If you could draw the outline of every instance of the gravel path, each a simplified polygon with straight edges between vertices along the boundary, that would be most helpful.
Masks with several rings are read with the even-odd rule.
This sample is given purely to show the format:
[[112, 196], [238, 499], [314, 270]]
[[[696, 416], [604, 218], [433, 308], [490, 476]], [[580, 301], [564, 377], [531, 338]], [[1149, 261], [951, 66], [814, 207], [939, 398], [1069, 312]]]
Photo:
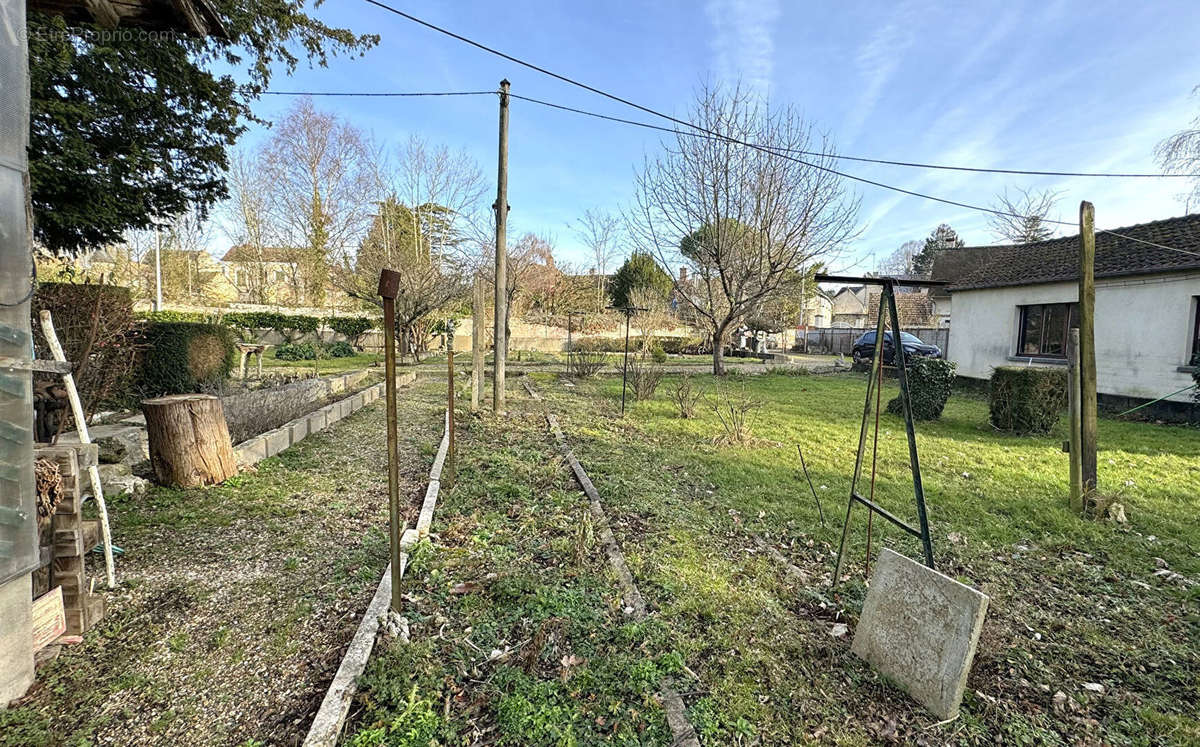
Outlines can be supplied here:
[[[299, 744], [387, 561], [385, 415], [382, 400], [220, 487], [195, 490], [156, 490], [140, 502], [113, 501], [115, 542], [127, 551], [118, 561], [119, 588], [109, 596], [109, 615], [80, 645], [69, 648], [39, 670], [37, 683], [24, 700], [0, 717], [0, 744], [165, 744], [184, 745]], [[424, 382], [400, 391], [401, 494], [408, 497], [413, 522], [439, 435], [444, 383]]]

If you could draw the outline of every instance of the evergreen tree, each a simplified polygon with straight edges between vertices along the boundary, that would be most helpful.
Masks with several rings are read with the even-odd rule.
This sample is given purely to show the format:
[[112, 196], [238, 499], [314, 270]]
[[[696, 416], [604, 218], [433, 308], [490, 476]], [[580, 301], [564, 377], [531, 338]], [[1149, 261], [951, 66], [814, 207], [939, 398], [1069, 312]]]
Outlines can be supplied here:
[[665, 298], [669, 295], [673, 285], [672, 279], [655, 261], [649, 254], [635, 252], [625, 262], [613, 277], [611, 287], [613, 305], [617, 307], [625, 307], [634, 305], [633, 300], [638, 290], [650, 290]]

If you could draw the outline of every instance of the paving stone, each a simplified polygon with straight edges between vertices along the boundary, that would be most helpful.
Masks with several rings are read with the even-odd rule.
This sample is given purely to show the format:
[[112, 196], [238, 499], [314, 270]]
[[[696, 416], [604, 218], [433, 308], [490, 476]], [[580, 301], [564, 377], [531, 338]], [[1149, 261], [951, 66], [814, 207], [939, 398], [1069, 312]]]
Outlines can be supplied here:
[[884, 548], [877, 560], [852, 645], [852, 651], [893, 681], [940, 719], [951, 719], [957, 715], [990, 598], [982, 593], [900, 554]]

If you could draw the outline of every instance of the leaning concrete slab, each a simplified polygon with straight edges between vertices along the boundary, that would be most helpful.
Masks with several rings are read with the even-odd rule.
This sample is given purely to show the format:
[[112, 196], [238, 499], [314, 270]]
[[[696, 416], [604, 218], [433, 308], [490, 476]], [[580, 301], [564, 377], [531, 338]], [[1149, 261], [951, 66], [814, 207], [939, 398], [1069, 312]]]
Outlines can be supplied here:
[[878, 558], [852, 644], [852, 651], [893, 681], [940, 719], [953, 719], [957, 714], [982, 627], [989, 599], [986, 595], [915, 561], [885, 548]]

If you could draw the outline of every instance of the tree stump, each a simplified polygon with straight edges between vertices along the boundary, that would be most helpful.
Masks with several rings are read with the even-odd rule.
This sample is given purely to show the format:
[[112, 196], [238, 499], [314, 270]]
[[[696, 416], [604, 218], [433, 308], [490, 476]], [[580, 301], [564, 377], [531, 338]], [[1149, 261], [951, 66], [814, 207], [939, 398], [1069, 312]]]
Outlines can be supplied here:
[[212, 395], [186, 394], [162, 397], [143, 401], [142, 406], [148, 432], [150, 459], [158, 482], [164, 485], [187, 487], [219, 483], [237, 473], [237, 464], [220, 399]]

